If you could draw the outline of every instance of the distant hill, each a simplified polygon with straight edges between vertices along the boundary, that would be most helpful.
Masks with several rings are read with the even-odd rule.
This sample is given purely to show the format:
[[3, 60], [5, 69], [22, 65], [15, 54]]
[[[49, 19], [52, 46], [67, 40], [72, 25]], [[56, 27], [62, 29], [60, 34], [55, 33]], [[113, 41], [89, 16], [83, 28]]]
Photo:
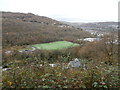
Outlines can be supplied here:
[[101, 22], [87, 23], [81, 23], [77, 22], [73, 23], [65, 22], [63, 23], [73, 26], [77, 28], [81, 28], [85, 30], [91, 30], [100, 31], [109, 32], [115, 30], [113, 31], [117, 31], [118, 23], [119, 22]]
[[91, 36], [90, 33], [84, 31], [83, 32], [81, 28], [74, 28], [73, 26], [69, 25], [63, 23], [52, 19], [47, 17], [35, 15], [31, 13], [26, 13], [28, 14], [22, 13], [18, 13], [6, 12], [2, 12], [2, 22], [3, 46], [4, 47], [16, 46], [17, 44], [18, 46], [25, 45], [35, 44], [42, 43], [46, 43], [61, 40], [66, 40], [70, 41], [78, 39], [78, 38], [89, 37]]

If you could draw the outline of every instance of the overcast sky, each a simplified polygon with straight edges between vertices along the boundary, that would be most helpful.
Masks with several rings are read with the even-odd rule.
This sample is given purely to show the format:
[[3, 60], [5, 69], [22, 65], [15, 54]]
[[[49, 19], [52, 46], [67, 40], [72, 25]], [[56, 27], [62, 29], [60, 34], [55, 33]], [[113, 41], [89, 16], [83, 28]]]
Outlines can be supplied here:
[[89, 22], [106, 21], [118, 21], [118, 1], [120, 1], [120, 0], [0, 0], [0, 11], [20, 12], [27, 13], [33, 13], [41, 16], [45, 16], [50, 17], [61, 21], [65, 21], [82, 22]]

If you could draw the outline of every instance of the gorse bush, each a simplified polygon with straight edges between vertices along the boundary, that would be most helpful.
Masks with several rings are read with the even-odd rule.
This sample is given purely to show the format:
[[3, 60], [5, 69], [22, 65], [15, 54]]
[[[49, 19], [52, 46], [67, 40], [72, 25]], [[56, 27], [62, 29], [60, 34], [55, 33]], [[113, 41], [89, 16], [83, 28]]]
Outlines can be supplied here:
[[[10, 54], [5, 54], [4, 52], [3, 56], [4, 60], [3, 61], [3, 66], [7, 66], [7, 67], [11, 68], [11, 70], [5, 71], [3, 71], [3, 82], [2, 80], [3, 85], [2, 87], [3, 89], [10, 88], [92, 88], [94, 89], [99, 88], [103, 89], [104, 88], [118, 88], [119, 84], [118, 67], [118, 63], [116, 63], [113, 60], [111, 65], [105, 62], [110, 62], [107, 60], [101, 60], [96, 58], [91, 55], [90, 57], [86, 58], [81, 55], [83, 54], [78, 54], [80, 50], [82, 50], [85, 48], [81, 47], [74, 47], [76, 48], [71, 48], [63, 50], [49, 51], [37, 50], [33, 52], [26, 53], [26, 52], [21, 53], [17, 51], [14, 51], [14, 52]], [[80, 58], [80, 60], [82, 64], [86, 64], [87, 68], [87, 70], [85, 70], [82, 68], [66, 68], [68, 65], [69, 61], [70, 61], [75, 58]], [[56, 64], [56, 66], [54, 67], [52, 67], [48, 64]], [[95, 43], [91, 45], [99, 45]]]
[[[110, 67], [109, 69], [105, 69], [105, 67], [102, 68], [94, 67], [92, 69], [88, 69], [87, 71], [80, 68], [74, 68], [64, 69], [60, 66], [52, 67], [47, 64], [50, 64], [46, 62], [46, 63], [43, 64], [43, 66], [38, 66], [35, 64], [26, 66], [12, 67], [12, 69], [6, 72], [3, 72], [3, 89], [6, 88], [109, 88], [116, 87], [120, 84], [119, 83], [115, 81], [117, 81], [119, 80], [118, 76], [118, 72], [113, 69], [113, 71], [110, 70]], [[104, 66], [104, 64], [102, 65], [101, 63], [101, 66]]]
[[[119, 86], [119, 78], [117, 68], [117, 64], [111, 65], [105, 63], [105, 61], [99, 62], [97, 61], [84, 59], [83, 61], [81, 58], [81, 63], [86, 64], [86, 65], [88, 69], [86, 70], [85, 70], [82, 68], [65, 68], [64, 65], [66, 65], [67, 67], [68, 62], [72, 60], [75, 56], [76, 51], [75, 53], [69, 51], [72, 51], [77, 48], [67, 50], [59, 51], [44, 51], [38, 50], [34, 52], [30, 53], [20, 53], [16, 51], [5, 59], [6, 61], [10, 59], [12, 60], [3, 64], [5, 65], [9, 64], [8, 65], [11, 69], [12, 70], [4, 71], [3, 72], [3, 89], [8, 88], [94, 88], [92, 89], [99, 88], [111, 88], [115, 87], [115, 88]], [[54, 67], [50, 67], [52, 66], [48, 65], [52, 63], [54, 63], [57, 65]]]

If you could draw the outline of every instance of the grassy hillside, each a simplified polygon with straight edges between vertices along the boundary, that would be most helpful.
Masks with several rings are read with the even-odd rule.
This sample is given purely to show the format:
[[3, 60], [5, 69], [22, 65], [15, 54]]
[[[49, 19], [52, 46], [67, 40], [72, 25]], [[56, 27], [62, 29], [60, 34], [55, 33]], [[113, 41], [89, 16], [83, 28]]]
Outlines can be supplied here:
[[34, 44], [45, 43], [56, 41], [66, 40], [71, 41], [75, 40], [79, 38], [85, 37], [89, 37], [91, 36], [90, 33], [83, 31], [79, 28], [80, 29], [77, 29], [73, 27], [62, 23], [47, 17], [35, 15], [30, 13], [26, 14], [22, 13], [14, 13], [8, 12], [4, 12], [2, 13], [3, 25], [2, 23], [3, 29], [3, 47], [6, 48], [4, 47], [16, 46], [16, 45], [18, 46]]

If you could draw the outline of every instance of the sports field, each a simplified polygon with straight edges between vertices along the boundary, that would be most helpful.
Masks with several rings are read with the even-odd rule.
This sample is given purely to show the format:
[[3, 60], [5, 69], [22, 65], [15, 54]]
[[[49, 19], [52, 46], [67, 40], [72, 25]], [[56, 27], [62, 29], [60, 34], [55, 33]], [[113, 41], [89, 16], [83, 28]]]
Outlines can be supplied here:
[[73, 46], [78, 46], [79, 44], [74, 43], [66, 41], [59, 41], [55, 42], [48, 43], [40, 44], [36, 44], [31, 46], [34, 47], [38, 49], [47, 50], [58, 50], [66, 48], [75, 47]]

